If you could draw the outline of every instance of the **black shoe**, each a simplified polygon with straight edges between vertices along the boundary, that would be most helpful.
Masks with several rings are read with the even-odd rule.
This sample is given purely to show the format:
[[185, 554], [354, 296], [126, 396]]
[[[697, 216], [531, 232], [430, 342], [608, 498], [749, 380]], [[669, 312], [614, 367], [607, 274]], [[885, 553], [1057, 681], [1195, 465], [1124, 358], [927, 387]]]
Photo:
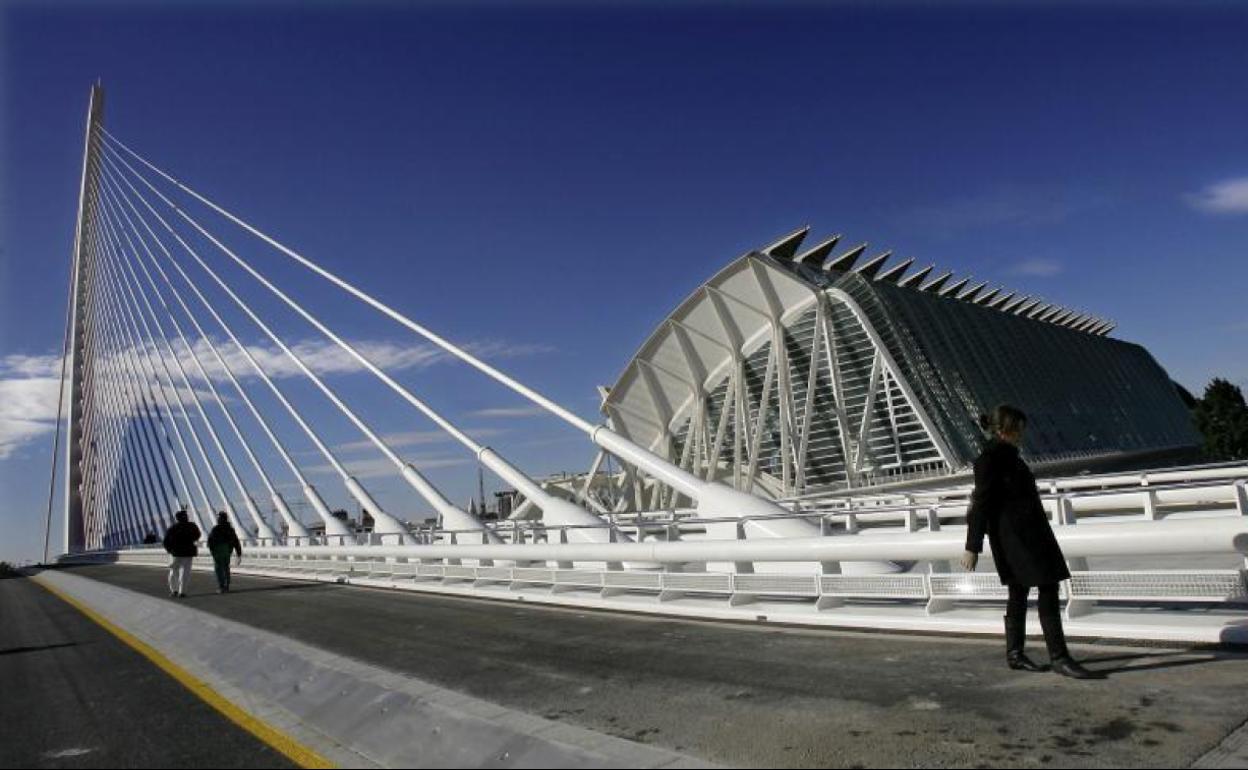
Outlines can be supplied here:
[[1010, 669], [1037, 672], [1044, 671], [1042, 667], [1030, 660], [1023, 652], [1025, 644], [1025, 617], [1016, 619], [1008, 616], [1004, 616], [1007, 653], [1007, 664]]
[[1103, 673], [1088, 670], [1068, 655], [1052, 659], [1052, 670], [1057, 674], [1071, 678], [1086, 680], [1098, 680], [1107, 678]]
[[1032, 672], [1041, 672], [1045, 670], [1044, 667], [1034, 662], [1021, 651], [1012, 651], [1007, 654], [1007, 665], [1012, 670], [1018, 670]]
[[180, 598], [186, 598], [187, 595], [184, 593], [179, 593], [178, 596]]

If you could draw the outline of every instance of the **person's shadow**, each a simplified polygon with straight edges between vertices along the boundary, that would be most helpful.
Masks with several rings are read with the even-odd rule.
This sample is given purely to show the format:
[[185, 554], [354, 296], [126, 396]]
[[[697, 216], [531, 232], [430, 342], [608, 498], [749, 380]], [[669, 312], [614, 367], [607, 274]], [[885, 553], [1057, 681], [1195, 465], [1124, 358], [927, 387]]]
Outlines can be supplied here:
[[292, 583], [285, 584], [249, 587], [245, 588], [231, 588], [226, 594], [210, 593], [188, 595], [188, 598], [223, 598], [237, 594], [263, 592], [334, 588], [341, 587], [337, 584], [329, 583]]
[[[1080, 662], [1090, 671], [1106, 676], [1144, 671], [1159, 670], [1217, 663], [1233, 658], [1234, 656], [1214, 652], [1198, 653], [1179, 651], [1150, 653], [1146, 652], [1081, 658]], [[1100, 665], [1106, 663], [1117, 664], [1108, 666]]]

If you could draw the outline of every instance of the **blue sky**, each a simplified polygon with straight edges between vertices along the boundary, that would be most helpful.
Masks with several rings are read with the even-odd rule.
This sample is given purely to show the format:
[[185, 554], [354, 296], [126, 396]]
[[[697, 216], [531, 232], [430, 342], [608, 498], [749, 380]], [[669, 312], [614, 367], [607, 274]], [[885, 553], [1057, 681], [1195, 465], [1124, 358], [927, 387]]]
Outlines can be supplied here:
[[[453, 339], [478, 345], [497, 363], [588, 418], [596, 412], [595, 385], [610, 383], [658, 321], [701, 282], [734, 257], [802, 224], [977, 276], [1117, 320], [1116, 336], [1145, 345], [1179, 382], [1197, 391], [1214, 375], [1248, 384], [1248, 87], [1248, 10], [1228, 4], [1121, 6], [768, 6], [271, 5], [9, 2], [0, 9], [0, 476], [0, 559], [37, 556], [41, 541], [55, 395], [46, 372], [60, 345], [88, 87], [99, 76], [107, 89], [107, 125], [120, 139], [258, 225]], [[405, 384], [534, 474], [586, 469], [593, 455], [587, 440], [460, 366], [421, 355], [419, 340], [232, 232], [249, 255], [351, 338], [372, 344]], [[427, 432], [433, 427], [361, 374], [338, 370], [329, 380], [461, 504], [476, 490], [476, 472], [466, 453]], [[283, 380], [365, 476], [378, 456], [349, 446], [361, 438], [293, 378]], [[406, 517], [427, 509], [397, 482], [379, 477], [369, 484], [390, 510]], [[315, 347], [315, 331], [269, 305], [283, 333]], [[311, 448], [288, 424], [281, 433], [300, 452]]]

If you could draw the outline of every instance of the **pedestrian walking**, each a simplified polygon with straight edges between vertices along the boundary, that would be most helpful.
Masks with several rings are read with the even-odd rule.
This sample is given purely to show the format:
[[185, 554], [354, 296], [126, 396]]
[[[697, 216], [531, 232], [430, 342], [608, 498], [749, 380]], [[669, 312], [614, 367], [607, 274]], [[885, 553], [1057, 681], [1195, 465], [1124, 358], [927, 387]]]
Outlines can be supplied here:
[[1071, 576], [1040, 498], [1032, 472], [1018, 453], [1027, 420], [1022, 410], [1004, 404], [995, 408], [991, 416], [981, 417], [981, 426], [993, 436], [974, 464], [975, 485], [967, 515], [968, 527], [965, 551], [960, 564], [969, 572], [976, 568], [984, 537], [987, 533], [999, 580], [1010, 589], [1007, 611], [1004, 617], [1008, 667], [1015, 670], [1044, 671], [1024, 654], [1027, 603], [1030, 587], [1037, 587], [1039, 616], [1054, 673], [1078, 679], [1101, 679], [1104, 675], [1089, 671], [1072, 658], [1066, 644], [1059, 607], [1058, 584]]
[[185, 592], [194, 559], [198, 552], [196, 544], [202, 534], [198, 526], [188, 520], [188, 513], [184, 510], [180, 510], [175, 515], [176, 522], [167, 530], [162, 543], [171, 558], [169, 569], [168, 584], [171, 597], [185, 598]]
[[230, 558], [232, 553], [236, 553], [240, 565], [242, 554], [241, 543], [225, 512], [219, 512], [218, 517], [218, 522], [211, 531], [207, 541], [208, 548], [213, 558], [215, 572], [218, 585], [218, 593], [228, 592], [230, 587]]

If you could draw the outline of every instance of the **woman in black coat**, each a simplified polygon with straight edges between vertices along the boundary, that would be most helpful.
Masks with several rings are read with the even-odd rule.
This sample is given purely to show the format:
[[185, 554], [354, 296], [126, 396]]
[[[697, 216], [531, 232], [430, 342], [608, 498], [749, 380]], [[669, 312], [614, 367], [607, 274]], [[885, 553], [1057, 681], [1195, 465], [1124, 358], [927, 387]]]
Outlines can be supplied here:
[[990, 417], [981, 418], [982, 427], [995, 434], [974, 464], [975, 485], [967, 515], [968, 531], [962, 566], [968, 571], [975, 571], [985, 532], [989, 539], [995, 566], [1002, 584], [1009, 586], [1009, 600], [1004, 618], [1008, 665], [1012, 670], [1043, 671], [1024, 654], [1027, 599], [1031, 586], [1037, 587], [1039, 614], [1053, 670], [1062, 675], [1080, 679], [1101, 678], [1098, 674], [1086, 670], [1069, 655], [1062, 627], [1058, 591], [1058, 582], [1071, 578], [1064, 557], [1051, 528], [1031, 471], [1018, 453], [1027, 419], [1020, 409], [1000, 404]]

